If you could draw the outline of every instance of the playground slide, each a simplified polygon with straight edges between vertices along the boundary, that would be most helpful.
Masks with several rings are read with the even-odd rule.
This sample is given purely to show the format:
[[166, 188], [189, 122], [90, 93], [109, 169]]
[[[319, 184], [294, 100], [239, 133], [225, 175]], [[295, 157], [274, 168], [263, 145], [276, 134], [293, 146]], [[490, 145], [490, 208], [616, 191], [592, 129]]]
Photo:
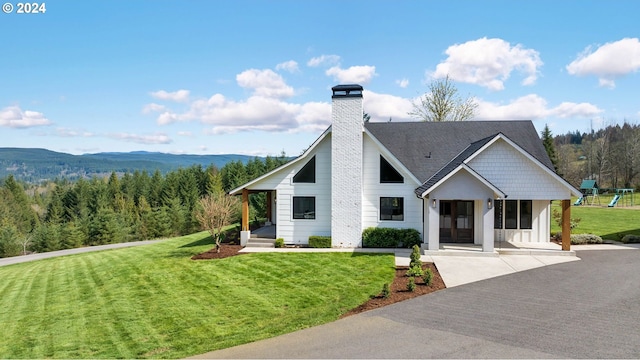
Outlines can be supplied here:
[[577, 206], [582, 205], [584, 198], [585, 197], [581, 197], [579, 198], [578, 198], [576, 202], [575, 201], [574, 206]]
[[608, 205], [608, 207], [614, 207], [617, 203], [619, 200], [621, 196], [619, 195], [615, 195], [611, 202]]

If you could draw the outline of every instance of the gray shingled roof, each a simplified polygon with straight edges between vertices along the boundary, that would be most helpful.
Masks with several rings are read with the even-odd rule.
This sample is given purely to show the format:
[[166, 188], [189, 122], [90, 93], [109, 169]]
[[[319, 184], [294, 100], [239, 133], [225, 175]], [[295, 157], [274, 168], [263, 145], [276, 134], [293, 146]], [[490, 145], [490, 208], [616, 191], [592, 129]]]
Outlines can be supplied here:
[[438, 171], [451, 167], [450, 171], [456, 168], [459, 164], [455, 165], [455, 160], [475, 147], [469, 145], [476, 145], [501, 133], [522, 148], [547, 167], [553, 170], [553, 166], [531, 121], [465, 121], [461, 122], [389, 122], [381, 123], [371, 122], [365, 123], [365, 128], [389, 150], [397, 159], [423, 183], [432, 178], [436, 173], [447, 174]]
[[470, 144], [455, 158], [445, 165], [441, 170], [436, 173], [415, 190], [416, 196], [421, 196], [424, 192], [461, 165], [465, 160], [476, 152], [498, 135], [497, 133], [495, 135], [485, 138]]

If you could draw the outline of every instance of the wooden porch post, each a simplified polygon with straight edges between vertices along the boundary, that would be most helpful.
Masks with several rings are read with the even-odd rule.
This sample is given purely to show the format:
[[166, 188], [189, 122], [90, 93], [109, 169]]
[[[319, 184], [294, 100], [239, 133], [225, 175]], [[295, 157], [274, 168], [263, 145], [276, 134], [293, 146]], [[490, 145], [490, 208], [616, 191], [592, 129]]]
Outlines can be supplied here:
[[242, 220], [241, 227], [242, 231], [249, 231], [249, 196], [248, 198], [249, 192], [246, 188], [242, 190]]
[[571, 209], [571, 200], [562, 200], [562, 251], [570, 251], [571, 237], [570, 239], [571, 233], [571, 215], [570, 217]]
[[267, 191], [266, 196], [266, 221], [270, 223], [271, 222], [272, 210], [272, 195], [271, 191]]

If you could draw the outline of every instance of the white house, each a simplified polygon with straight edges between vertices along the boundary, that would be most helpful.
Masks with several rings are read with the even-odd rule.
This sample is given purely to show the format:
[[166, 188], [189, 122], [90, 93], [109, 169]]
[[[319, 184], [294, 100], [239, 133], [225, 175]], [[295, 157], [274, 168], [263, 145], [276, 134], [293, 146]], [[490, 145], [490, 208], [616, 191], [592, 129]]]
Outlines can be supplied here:
[[[261, 177], [232, 190], [230, 195], [243, 195], [243, 239], [248, 238], [248, 193], [267, 192], [267, 219], [276, 227], [276, 237], [284, 239], [287, 244], [307, 244], [310, 235], [331, 235], [333, 247], [362, 247], [361, 234], [368, 227], [414, 228], [420, 232], [428, 250], [438, 250], [440, 243], [456, 242], [482, 245], [483, 251], [493, 252], [495, 241], [548, 242], [550, 233], [550, 200], [562, 200], [563, 219], [570, 219], [570, 198], [581, 193], [553, 171], [553, 167], [531, 121], [401, 122], [363, 123], [362, 87], [358, 85], [339, 85], [332, 88], [332, 124], [301, 156]], [[569, 221], [564, 221], [563, 234], [563, 249], [569, 250]]]

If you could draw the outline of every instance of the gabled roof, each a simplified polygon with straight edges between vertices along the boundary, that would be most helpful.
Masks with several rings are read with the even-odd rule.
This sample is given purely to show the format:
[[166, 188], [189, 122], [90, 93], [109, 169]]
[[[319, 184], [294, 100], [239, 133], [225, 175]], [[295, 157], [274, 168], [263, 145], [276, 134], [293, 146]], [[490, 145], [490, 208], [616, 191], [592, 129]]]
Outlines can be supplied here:
[[466, 151], [473, 152], [475, 145], [481, 147], [482, 140], [488, 141], [500, 132], [549, 169], [554, 169], [531, 121], [465, 121], [463, 122], [389, 122], [381, 123], [369, 122], [364, 124], [365, 128], [383, 145], [411, 172], [422, 182], [427, 181], [446, 166], [451, 166], [450, 170], [457, 168], [455, 164], [450, 164]]
[[265, 174], [234, 189], [229, 192], [230, 195], [236, 195], [241, 194], [243, 189], [250, 187], [255, 184], [277, 172], [289, 167], [307, 158], [318, 145], [331, 131], [331, 126], [329, 126], [314, 142], [303, 154], [287, 163], [280, 166]]
[[583, 180], [580, 187], [581, 191], [583, 189], [589, 189], [598, 188], [598, 186], [596, 180]]
[[416, 195], [420, 197], [424, 196], [424, 193], [433, 187], [443, 179], [453, 172], [455, 171], [463, 165], [464, 161], [492, 140], [497, 134], [486, 138], [485, 138], [470, 144], [459, 154], [419, 187], [415, 191]]

